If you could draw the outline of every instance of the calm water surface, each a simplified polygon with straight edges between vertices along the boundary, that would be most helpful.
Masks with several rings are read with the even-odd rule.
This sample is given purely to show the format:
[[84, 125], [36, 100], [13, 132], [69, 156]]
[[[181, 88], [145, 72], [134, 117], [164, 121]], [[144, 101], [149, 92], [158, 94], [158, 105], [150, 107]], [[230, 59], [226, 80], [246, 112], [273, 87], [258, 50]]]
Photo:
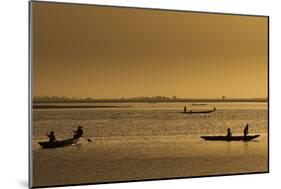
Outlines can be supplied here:
[[[57, 185], [83, 183], [90, 183], [126, 180], [147, 179], [225, 174], [259, 172], [264, 172], [268, 170], [267, 148], [268, 114], [267, 103], [209, 103], [205, 106], [193, 106], [188, 103], [158, 103], [154, 104], [144, 103], [100, 103], [91, 105], [128, 105], [133, 107], [128, 108], [64, 109], [39, 109], [33, 110], [33, 171], [34, 178], [33, 185], [38, 186]], [[72, 137], [72, 131], [79, 125], [83, 125], [85, 135], [93, 140], [90, 144], [82, 138], [77, 145], [63, 148], [51, 149], [41, 149], [37, 142], [47, 140], [46, 133], [52, 130], [55, 131], [58, 140]], [[231, 127], [233, 135], [242, 135], [245, 124], [250, 123], [250, 134], [260, 134], [261, 136], [252, 142], [232, 142], [204, 141], [200, 139], [200, 135], [225, 135], [227, 127]], [[218, 110], [210, 114], [197, 114], [189, 115], [180, 113], [184, 106], [193, 109], [211, 109], [215, 106]]]

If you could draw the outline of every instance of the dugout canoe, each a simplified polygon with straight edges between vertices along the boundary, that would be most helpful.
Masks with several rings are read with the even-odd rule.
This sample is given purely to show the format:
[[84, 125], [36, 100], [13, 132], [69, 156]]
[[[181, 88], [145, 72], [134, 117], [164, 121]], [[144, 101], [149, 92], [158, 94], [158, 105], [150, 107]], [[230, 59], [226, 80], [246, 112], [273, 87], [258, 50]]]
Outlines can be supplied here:
[[205, 114], [214, 112], [217, 110], [205, 110], [201, 111], [197, 110], [189, 110], [191, 111], [182, 112], [180, 113], [187, 114]]
[[261, 135], [250, 135], [246, 136], [230, 136], [232, 137], [224, 136], [201, 136], [201, 138], [205, 140], [220, 141], [249, 141], [254, 139], [260, 136]]
[[79, 138], [70, 138], [72, 139], [68, 139], [54, 142], [45, 141], [43, 142], [38, 142], [39, 145], [44, 148], [54, 148], [63, 147], [76, 144], [78, 142]]

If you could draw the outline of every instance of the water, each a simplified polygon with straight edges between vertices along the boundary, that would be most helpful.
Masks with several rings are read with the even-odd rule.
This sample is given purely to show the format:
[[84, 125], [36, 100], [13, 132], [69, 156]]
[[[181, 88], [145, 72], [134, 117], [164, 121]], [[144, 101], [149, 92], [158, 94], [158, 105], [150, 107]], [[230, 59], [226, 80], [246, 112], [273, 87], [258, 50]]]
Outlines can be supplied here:
[[[262, 172], [268, 171], [267, 138], [268, 120], [267, 103], [209, 103], [205, 106], [193, 106], [187, 103], [159, 103], [155, 104], [143, 103], [106, 103], [90, 105], [130, 105], [130, 108], [56, 109], [33, 110], [33, 157], [34, 185], [38, 186], [104, 182], [179, 177], [241, 173]], [[56, 133], [57, 139], [64, 139], [72, 137], [72, 132], [78, 125], [82, 125], [86, 136], [92, 139], [91, 144], [82, 138], [77, 145], [64, 148], [51, 149], [41, 149], [37, 142], [46, 139], [46, 133], [52, 130]], [[200, 139], [200, 135], [225, 135], [228, 127], [232, 129], [233, 135], [241, 135], [247, 122], [250, 126], [250, 134], [260, 134], [261, 136], [252, 142], [232, 142], [204, 141]], [[210, 114], [180, 114], [184, 106], [194, 109], [211, 109], [215, 106], [218, 110]]]

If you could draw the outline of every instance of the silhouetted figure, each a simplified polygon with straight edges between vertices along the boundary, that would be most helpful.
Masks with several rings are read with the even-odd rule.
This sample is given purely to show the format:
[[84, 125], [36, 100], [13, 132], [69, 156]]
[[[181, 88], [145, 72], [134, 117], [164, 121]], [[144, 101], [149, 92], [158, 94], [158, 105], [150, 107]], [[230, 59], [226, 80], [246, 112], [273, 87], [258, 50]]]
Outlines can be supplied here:
[[232, 136], [231, 129], [229, 127], [227, 130], [227, 137], [231, 137]]
[[73, 139], [80, 138], [83, 134], [83, 130], [81, 126], [78, 126], [77, 130], [72, 132], [74, 132], [73, 138], [75, 138]]
[[186, 105], [185, 107], [184, 105], [184, 113], [186, 113], [187, 109]]
[[49, 137], [49, 142], [54, 143], [52, 142], [56, 142], [56, 138], [54, 132], [55, 131], [51, 131], [49, 135], [47, 132], [47, 136]]
[[244, 129], [244, 137], [246, 137], [249, 131], [248, 132], [249, 128], [249, 124], [247, 123]]
[[216, 111], [216, 107], [214, 107], [213, 110]]

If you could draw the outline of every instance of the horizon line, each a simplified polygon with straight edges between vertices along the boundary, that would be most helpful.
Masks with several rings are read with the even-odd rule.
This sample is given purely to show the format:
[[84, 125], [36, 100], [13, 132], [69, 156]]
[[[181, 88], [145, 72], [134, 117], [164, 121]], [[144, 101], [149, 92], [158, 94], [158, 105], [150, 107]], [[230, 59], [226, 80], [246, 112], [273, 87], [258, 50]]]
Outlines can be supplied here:
[[57, 95], [50, 96], [44, 95], [46, 96], [36, 96], [36, 95], [31, 98], [60, 98], [77, 99], [83, 99], [90, 98], [94, 100], [114, 99], [133, 99], [150, 98], [162, 98], [179, 99], [226, 99], [224, 100], [229, 99], [227, 100], [232, 99], [268, 99], [268, 96], [264, 97], [229, 97], [225, 96], [217, 97], [186, 97], [168, 96], [163, 96], [159, 95], [155, 96], [142, 96], [124, 97], [100, 97], [98, 98], [90, 96], [76, 97], [78, 96], [55, 96]]

